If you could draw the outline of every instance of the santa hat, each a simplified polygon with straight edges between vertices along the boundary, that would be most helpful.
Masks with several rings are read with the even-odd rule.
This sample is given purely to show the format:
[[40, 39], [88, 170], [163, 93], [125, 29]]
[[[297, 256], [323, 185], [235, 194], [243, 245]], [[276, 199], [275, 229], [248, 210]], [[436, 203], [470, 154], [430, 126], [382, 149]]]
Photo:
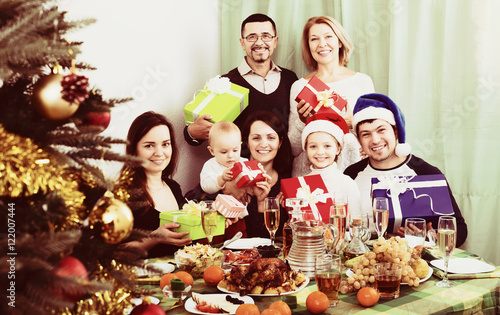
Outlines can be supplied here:
[[367, 94], [359, 97], [354, 107], [352, 123], [354, 132], [356, 133], [358, 123], [366, 120], [381, 119], [396, 127], [398, 136], [398, 144], [396, 145], [395, 154], [400, 157], [404, 157], [409, 155], [411, 151], [411, 145], [405, 142], [405, 121], [403, 113], [397, 105], [386, 95], [375, 93], [371, 94]]
[[317, 132], [324, 132], [329, 134], [333, 136], [339, 143], [342, 148], [345, 144], [355, 142], [357, 141], [353, 135], [349, 133], [349, 129], [344, 119], [338, 114], [334, 112], [327, 113], [319, 113], [312, 116], [308, 119], [302, 133], [302, 147], [305, 151], [305, 145], [307, 137], [312, 133]]

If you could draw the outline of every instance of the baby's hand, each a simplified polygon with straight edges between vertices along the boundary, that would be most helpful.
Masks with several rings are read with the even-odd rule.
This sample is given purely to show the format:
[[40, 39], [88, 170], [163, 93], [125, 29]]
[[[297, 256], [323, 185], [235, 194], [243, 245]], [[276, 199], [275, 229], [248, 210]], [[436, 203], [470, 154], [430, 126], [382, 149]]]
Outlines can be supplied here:
[[232, 168], [227, 168], [223, 171], [222, 178], [224, 182], [232, 181], [233, 179], [233, 175], [231, 169]]

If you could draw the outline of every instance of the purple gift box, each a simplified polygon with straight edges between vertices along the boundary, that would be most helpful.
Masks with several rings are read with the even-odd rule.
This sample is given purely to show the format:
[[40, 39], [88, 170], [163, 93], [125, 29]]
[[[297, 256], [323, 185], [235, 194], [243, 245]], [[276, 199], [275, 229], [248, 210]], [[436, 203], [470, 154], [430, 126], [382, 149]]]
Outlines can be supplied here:
[[406, 218], [415, 217], [423, 218], [428, 222], [433, 222], [433, 225], [436, 229], [439, 216], [454, 214], [446, 179], [443, 174], [437, 174], [433, 175], [401, 176], [384, 176], [372, 178], [372, 198], [379, 197], [386, 197], [390, 199], [389, 206], [389, 224], [387, 230], [396, 233], [400, 226], [404, 226], [404, 222]]

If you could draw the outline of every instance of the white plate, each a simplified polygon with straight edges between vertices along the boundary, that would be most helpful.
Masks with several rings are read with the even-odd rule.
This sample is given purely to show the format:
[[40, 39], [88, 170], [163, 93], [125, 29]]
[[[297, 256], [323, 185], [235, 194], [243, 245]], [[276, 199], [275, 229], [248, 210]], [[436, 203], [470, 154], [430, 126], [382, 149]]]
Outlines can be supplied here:
[[[310, 281], [310, 278], [306, 276], [305, 279], [304, 283], [295, 290], [293, 291], [286, 292], [279, 294], [247, 294], [251, 296], [266, 297], [278, 296], [285, 295], [293, 294], [301, 290], [307, 286]], [[238, 294], [239, 296], [239, 293], [229, 291], [223, 288], [221, 288], [218, 284], [217, 288], [221, 291], [230, 294]]]
[[[161, 274], [164, 274], [175, 271], [175, 267], [173, 264], [167, 263], [152, 263], [150, 264], [146, 263], [146, 265], [151, 266], [153, 266], [160, 271]], [[141, 268], [137, 268], [135, 274], [140, 277], [144, 276], [155, 275], [157, 274], [145, 269]]]
[[237, 240], [226, 247], [227, 249], [236, 250], [240, 250], [251, 249], [256, 246], [261, 245], [269, 245], [271, 244], [271, 240], [266, 238], [243, 238], [238, 240]]
[[[133, 298], [130, 300], [132, 304], [136, 306], [142, 304], [144, 298]], [[149, 298], [152, 304], [154, 304], [158, 305], [160, 301], [158, 298], [151, 296], [149, 296]]]
[[[185, 308], [188, 312], [196, 314], [215, 314], [213, 313], [207, 313], [199, 311], [196, 307], [196, 302], [193, 301], [192, 297], [188, 298], [185, 303]], [[242, 300], [247, 304], [254, 304], [254, 300], [249, 296], [245, 296], [241, 297], [238, 297], [238, 299]], [[217, 296], [221, 296], [225, 297], [229, 294], [208, 294], [206, 295]]]
[[[429, 269], [428, 273], [426, 277], [422, 279], [420, 279], [419, 283], [421, 283], [427, 280], [431, 277], [433, 273], [433, 270], [430, 266]], [[350, 269], [349, 269], [346, 271], [346, 275], [349, 276], [353, 275], [354, 274], [352, 270]], [[403, 282], [400, 283], [403, 285], [407, 285], [407, 283]]]
[[[495, 270], [495, 266], [489, 264], [479, 260], [470, 258], [453, 258], [449, 260], [448, 268], [448, 272], [451, 273], [472, 274], [477, 273], [483, 273], [490, 272]], [[437, 260], [432, 260], [430, 263], [435, 267], [444, 270], [444, 261], [441, 259]]]

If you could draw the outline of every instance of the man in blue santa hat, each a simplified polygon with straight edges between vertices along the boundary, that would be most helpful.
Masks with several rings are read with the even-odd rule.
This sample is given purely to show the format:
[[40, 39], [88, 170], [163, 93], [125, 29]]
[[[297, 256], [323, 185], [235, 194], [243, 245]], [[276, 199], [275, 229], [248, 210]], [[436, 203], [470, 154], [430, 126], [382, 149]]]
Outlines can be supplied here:
[[[405, 142], [405, 123], [404, 116], [399, 107], [388, 97], [381, 94], [374, 93], [361, 96], [356, 102], [353, 112], [353, 129], [367, 158], [360, 161], [348, 167], [344, 173], [354, 179], [360, 189], [362, 213], [371, 213], [371, 179], [375, 177], [382, 177], [386, 175], [409, 176], [420, 175], [443, 174], [438, 168], [411, 154], [411, 146]], [[462, 245], [467, 237], [467, 226], [458, 206], [448, 185], [449, 193], [457, 223], [457, 247]], [[404, 237], [404, 227], [400, 227], [397, 234]], [[427, 228], [432, 229], [431, 221]]]

